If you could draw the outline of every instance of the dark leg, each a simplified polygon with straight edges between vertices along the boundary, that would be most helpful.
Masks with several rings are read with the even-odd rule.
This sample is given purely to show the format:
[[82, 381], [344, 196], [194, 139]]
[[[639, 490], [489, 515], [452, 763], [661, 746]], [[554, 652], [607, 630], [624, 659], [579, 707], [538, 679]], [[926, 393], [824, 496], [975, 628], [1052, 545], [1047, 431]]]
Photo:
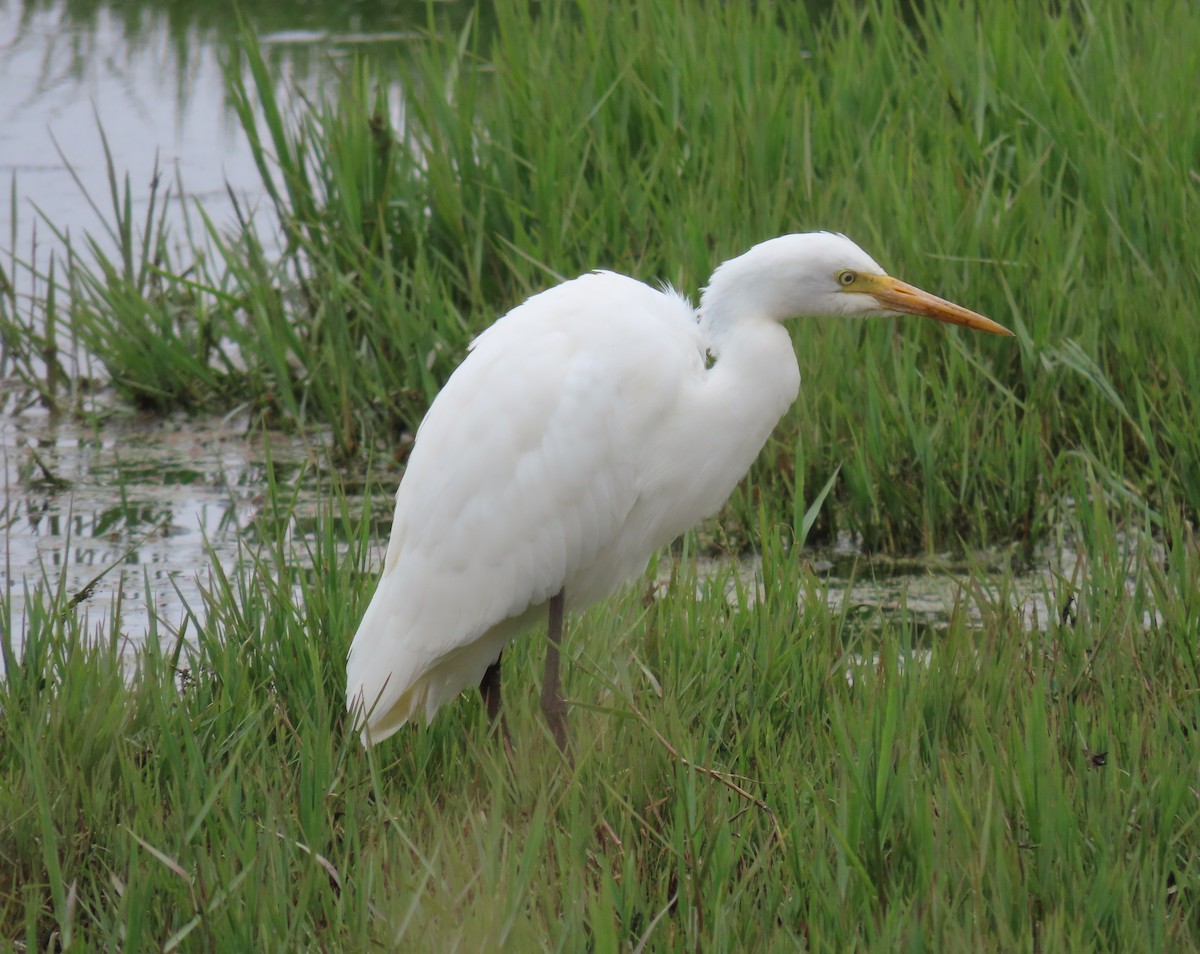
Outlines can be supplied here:
[[499, 717], [499, 727], [504, 737], [506, 744], [511, 744], [507, 721], [501, 710], [501, 665], [502, 655], [495, 662], [488, 667], [483, 676], [479, 685], [492, 731], [495, 732]]
[[544, 678], [541, 696], [541, 705], [559, 748], [566, 755], [570, 758], [570, 744], [565, 701], [562, 695], [559, 671], [559, 654], [562, 637], [564, 609], [564, 591], [560, 592], [549, 601], [549, 635]]
[[480, 682], [479, 687], [488, 715], [489, 722], [494, 723], [496, 718], [499, 713], [501, 704], [501, 656], [487, 668]]

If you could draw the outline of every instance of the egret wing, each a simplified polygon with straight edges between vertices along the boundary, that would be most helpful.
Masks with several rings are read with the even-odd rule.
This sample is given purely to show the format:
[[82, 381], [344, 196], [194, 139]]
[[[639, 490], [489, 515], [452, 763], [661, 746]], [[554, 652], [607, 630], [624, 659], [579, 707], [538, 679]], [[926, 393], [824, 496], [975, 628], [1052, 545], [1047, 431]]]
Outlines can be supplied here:
[[[439, 705], [475, 683], [530, 613], [574, 580], [622, 549], [614, 546], [639, 498], [642, 461], [678, 398], [681, 379], [704, 371], [693, 314], [686, 302], [619, 276], [598, 273], [567, 283], [529, 300], [486, 331], [436, 399], [421, 426], [401, 485], [383, 575], [354, 640], [348, 665], [350, 699], [370, 711], [370, 738], [376, 742], [422, 710], [430, 718]], [[598, 578], [624, 578], [628, 567], [599, 568]]]

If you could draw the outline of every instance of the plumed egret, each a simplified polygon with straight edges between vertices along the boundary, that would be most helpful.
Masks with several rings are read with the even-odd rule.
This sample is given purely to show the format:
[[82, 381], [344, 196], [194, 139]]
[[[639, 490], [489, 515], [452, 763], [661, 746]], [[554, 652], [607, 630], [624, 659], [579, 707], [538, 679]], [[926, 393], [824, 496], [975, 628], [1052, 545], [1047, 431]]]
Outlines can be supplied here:
[[380, 581], [354, 638], [348, 657], [348, 705], [365, 746], [384, 740], [417, 715], [427, 718], [470, 686], [479, 686], [493, 724], [500, 711], [500, 658], [507, 642], [549, 613], [549, 638], [541, 703], [560, 749], [568, 748], [566, 710], [558, 677], [564, 612], [588, 607], [643, 570], [653, 552], [722, 506], [799, 390], [800, 371], [784, 320], [797, 316], [914, 314], [1003, 336], [1012, 333], [990, 319], [890, 277], [861, 248], [839, 233], [788, 234], [762, 243], [716, 268], [696, 310], [685, 297], [609, 272], [591, 273], [536, 294], [481, 334], [432, 404], [418, 431], [396, 498], [394, 522]]

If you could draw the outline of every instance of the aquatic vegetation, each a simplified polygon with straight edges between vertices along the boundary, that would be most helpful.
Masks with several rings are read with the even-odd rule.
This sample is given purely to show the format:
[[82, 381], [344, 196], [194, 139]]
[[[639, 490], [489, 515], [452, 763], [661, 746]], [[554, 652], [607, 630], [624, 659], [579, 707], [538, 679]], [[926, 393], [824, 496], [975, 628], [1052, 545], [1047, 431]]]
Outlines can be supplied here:
[[[1200, 448], [1187, 397], [1199, 388], [1200, 348], [1187, 317], [1200, 289], [1185, 225], [1200, 193], [1193, 145], [1200, 122], [1189, 105], [1189, 16], [1166, 36], [1157, 27], [1173, 5], [1030, 12], [1020, 2], [936, 12], [903, 26], [892, 3], [840, 9], [821, 24], [797, 6], [732, 5], [692, 17], [658, 2], [548, 11], [501, 3], [487, 29], [436, 34], [405, 56], [395, 88], [360, 61], [322, 100], [300, 107], [283, 99], [251, 37], [229, 64], [231, 98], [255, 149], [278, 235], [250, 223], [230, 235], [190, 208], [183, 250], [163, 235], [167, 186], [135, 222], [127, 186], [113, 169], [112, 230], [118, 252], [78, 248], [31, 302], [0, 296], [0, 327], [17, 366], [48, 401], [69, 405], [75, 375], [99, 375], [139, 406], [212, 410], [247, 405], [275, 426], [328, 425], [343, 456], [397, 446], [461, 356], [469, 337], [536, 289], [595, 266], [694, 290], [716, 263], [770, 234], [835, 226], [873, 249], [886, 266], [1017, 328], [1018, 346], [943, 336], [926, 329], [806, 322], [795, 328], [806, 388], [758, 466], [724, 526], [751, 524], [760, 504], [797, 526], [808, 501], [840, 466], [840, 478], [814, 531], [819, 539], [850, 529], [875, 548], [936, 547], [958, 539], [1036, 539], [1051, 526], [1046, 509], [1082, 469], [1104, 474], [1103, 485], [1160, 509], [1169, 497], [1197, 509]], [[54, 373], [38, 370], [48, 324], [83, 355], [77, 368], [59, 351]]]
[[[1048, 588], [1043, 629], [1031, 632], [1003, 573], [971, 584], [931, 650], [918, 614], [899, 609], [864, 628], [855, 605], [822, 599], [824, 583], [765, 526], [759, 588], [720, 572], [700, 581], [686, 559], [652, 595], [638, 588], [582, 617], [568, 646], [565, 673], [577, 745], [574, 770], [560, 764], [533, 691], [509, 694], [509, 717], [521, 742], [509, 760], [475, 697], [367, 752], [359, 745], [343, 711], [343, 655], [372, 583], [364, 515], [332, 491], [309, 539], [312, 571], [298, 566], [290, 551], [285, 487], [272, 488], [280, 520], [231, 567], [213, 566], [204, 603], [186, 619], [187, 653], [167, 631], [152, 632], [133, 670], [117, 645], [90, 642], [52, 577], [28, 596], [26, 642], [19, 660], [8, 643], [0, 694], [0, 933], [24, 948], [397, 948], [570, 947], [680, 949], [896, 949], [919, 939], [960, 950], [1184, 948], [1196, 943], [1198, 892], [1196, 594], [1200, 592], [1200, 550], [1191, 531], [1172, 522], [1165, 552], [1122, 544], [1101, 507], [1092, 513], [1087, 573]], [[509, 685], [535, 685], [543, 648], [535, 638], [512, 646]]]
[[[134, 667], [114, 628], [91, 628], [61, 567], [23, 574], [19, 625], [8, 590], [0, 598], [0, 937], [15, 949], [280, 949], [1179, 950], [1200, 947], [1200, 833], [1197, 829], [1200, 440], [1193, 412], [1200, 372], [1194, 229], [1200, 189], [1194, 85], [1200, 21], [1177, 0], [1105, 5], [844, 3], [817, 21], [797, 5], [628, 3], [495, 6], [494, 19], [430, 36], [402, 63], [402, 96], [364, 59], [326, 97], [298, 105], [279, 91], [251, 37], [230, 63], [230, 96], [257, 151], [273, 223], [223, 229], [190, 204], [182, 227], [161, 213], [178, 191], [164, 179], [146, 210], [113, 167], [109, 240], [73, 242], [53, 265], [0, 258], [0, 336], [7, 413], [35, 400], [102, 426], [116, 405], [155, 415], [225, 413], [329, 439], [347, 470], [321, 469], [321, 506], [297, 533], [296, 487], [266, 467], [258, 516], [237, 560], [213, 559], [177, 628], [155, 616]], [[409, 432], [475, 332], [528, 294], [567, 275], [600, 265], [693, 290], [716, 263], [768, 234], [836, 226], [875, 251], [885, 267], [973, 306], [1017, 331], [1016, 344], [904, 325], [803, 322], [794, 331], [805, 380], [800, 399], [721, 518], [689, 536], [639, 586], [579, 619], [563, 667], [579, 749], [573, 771], [554, 764], [532, 694], [508, 699], [523, 745], [508, 759], [472, 700], [368, 753], [346, 729], [344, 652], [372, 586], [379, 527], [347, 481], [395, 473]], [[1011, 568], [977, 566], [935, 634], [906, 594], [884, 615], [853, 594], [839, 601], [796, 543], [806, 539], [898, 553], [1010, 546]], [[1042, 547], [1078, 553], [1075, 565], [1045, 567], [1033, 623], [1022, 586]], [[726, 568], [698, 577], [696, 554], [741, 553], [752, 544], [762, 558], [750, 580]], [[533, 638], [512, 648], [510, 686], [534, 685], [543, 648]], [[31, 457], [17, 483], [53, 479]]]

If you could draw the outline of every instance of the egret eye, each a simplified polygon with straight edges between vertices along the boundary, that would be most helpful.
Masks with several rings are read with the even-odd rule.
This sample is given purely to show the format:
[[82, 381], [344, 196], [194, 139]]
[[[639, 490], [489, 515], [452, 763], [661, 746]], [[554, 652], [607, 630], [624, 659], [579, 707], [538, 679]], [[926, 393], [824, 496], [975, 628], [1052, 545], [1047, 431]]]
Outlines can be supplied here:
[[842, 271], [837, 274], [836, 279], [842, 287], [848, 287], [854, 284], [857, 277], [856, 273], [852, 270], [847, 269]]

